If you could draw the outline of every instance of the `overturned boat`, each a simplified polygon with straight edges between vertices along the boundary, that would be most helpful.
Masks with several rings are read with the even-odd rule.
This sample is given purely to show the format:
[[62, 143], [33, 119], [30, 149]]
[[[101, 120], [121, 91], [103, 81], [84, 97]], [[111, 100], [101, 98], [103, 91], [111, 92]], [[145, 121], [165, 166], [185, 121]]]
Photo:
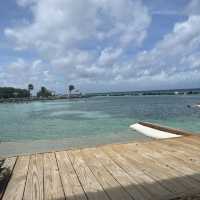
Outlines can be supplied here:
[[146, 122], [138, 122], [138, 123], [131, 125], [130, 124], [130, 128], [136, 130], [136, 131], [145, 135], [149, 137], [159, 139], [174, 138], [184, 136], [189, 136], [193, 134], [179, 129], [176, 129], [164, 126], [161, 126], [157, 124], [154, 124]]

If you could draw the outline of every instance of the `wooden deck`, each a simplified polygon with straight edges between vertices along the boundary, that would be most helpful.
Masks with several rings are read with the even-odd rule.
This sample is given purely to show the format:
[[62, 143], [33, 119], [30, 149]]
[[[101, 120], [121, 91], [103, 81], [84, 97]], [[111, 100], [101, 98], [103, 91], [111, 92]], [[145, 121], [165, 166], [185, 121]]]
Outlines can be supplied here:
[[11, 157], [6, 160], [5, 165], [10, 168], [10, 178], [8, 183], [1, 192], [2, 200], [57, 200], [88, 200], [133, 200], [153, 200], [172, 199], [176, 197], [200, 193], [200, 137], [196, 136], [189, 136], [174, 139], [160, 140], [153, 141], [123, 144], [116, 144], [76, 150], [71, 150], [59, 152], [54, 152], [25, 156]]

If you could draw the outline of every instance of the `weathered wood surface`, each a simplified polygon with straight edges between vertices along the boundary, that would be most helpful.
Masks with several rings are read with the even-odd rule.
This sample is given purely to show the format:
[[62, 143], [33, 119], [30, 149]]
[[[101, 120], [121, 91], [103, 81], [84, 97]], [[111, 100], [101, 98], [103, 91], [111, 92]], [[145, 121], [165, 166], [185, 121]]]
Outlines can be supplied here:
[[136, 142], [125, 144], [115, 144], [83, 149], [57, 152], [29, 155], [31, 156], [21, 156], [6, 159], [5, 165], [10, 169], [9, 181], [5, 190], [1, 194], [3, 200], [65, 200], [123, 200], [156, 200], [173, 199], [177, 197], [200, 194], [200, 137], [196, 136], [188, 136], [184, 137], [161, 140], [156, 140], [145, 142]]
[[62, 182], [66, 198], [75, 200], [76, 199], [85, 200], [87, 199], [83, 189], [80, 183], [76, 173], [69, 158], [68, 157], [67, 153], [64, 151], [60, 152], [56, 152], [56, 156], [60, 173], [60, 175]]
[[5, 191], [5, 193], [3, 197], [3, 200], [22, 200], [25, 186], [29, 163], [29, 156], [23, 156], [18, 158], [14, 169], [10, 180]]
[[48, 153], [44, 154], [44, 199], [47, 200], [55, 200], [53, 199], [64, 200], [65, 198], [63, 188], [61, 182], [60, 175], [58, 169], [56, 158], [54, 153]]
[[39, 155], [32, 155], [30, 158], [29, 168], [27, 177], [25, 189], [24, 194], [23, 200], [42, 200], [44, 199], [44, 195], [43, 193], [44, 189], [43, 184], [44, 173], [43, 164], [43, 155], [41, 154], [37, 154]]

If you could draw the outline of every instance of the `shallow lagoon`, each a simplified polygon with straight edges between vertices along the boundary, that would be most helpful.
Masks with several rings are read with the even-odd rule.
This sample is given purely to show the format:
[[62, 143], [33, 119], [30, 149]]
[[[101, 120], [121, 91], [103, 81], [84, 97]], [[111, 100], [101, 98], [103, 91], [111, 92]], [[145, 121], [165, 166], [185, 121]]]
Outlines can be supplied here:
[[200, 130], [200, 109], [194, 108], [188, 108], [187, 105], [193, 105], [200, 101], [200, 96], [180, 96], [134, 96], [112, 97], [95, 97], [86, 99], [70, 100], [63, 100], [40, 102], [36, 102], [20, 104], [0, 104], [0, 142], [0, 153], [4, 154], [7, 152], [14, 153], [23, 152], [44, 151], [54, 149], [89, 146], [115, 142], [126, 142], [132, 140], [144, 139], [145, 137], [129, 129], [129, 125], [139, 121], [147, 121], [184, 129], [198, 133]]

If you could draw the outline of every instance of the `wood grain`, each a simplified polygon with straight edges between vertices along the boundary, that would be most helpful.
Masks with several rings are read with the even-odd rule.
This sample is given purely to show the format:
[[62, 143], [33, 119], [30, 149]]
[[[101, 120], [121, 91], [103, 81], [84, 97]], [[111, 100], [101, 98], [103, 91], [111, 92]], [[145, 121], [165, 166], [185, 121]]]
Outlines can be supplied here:
[[66, 198], [72, 200], [76, 200], [80, 199], [81, 200], [85, 200], [87, 199], [85, 195], [84, 191], [80, 183], [77, 175], [65, 151], [61, 151], [63, 152], [56, 152], [56, 156], [58, 164], [60, 175]]
[[32, 155], [30, 158], [29, 168], [27, 178], [23, 200], [42, 200], [44, 199], [44, 195], [43, 178], [44, 176], [43, 171], [44, 163], [43, 158], [43, 154], [38, 154], [36, 155]]
[[82, 158], [79, 150], [75, 151], [69, 151], [67, 152], [73, 165], [76, 172], [83, 187], [85, 192], [86, 193], [88, 198], [92, 200], [107, 200], [109, 199], [99, 182], [98, 182], [93, 174]]
[[57, 199], [60, 200], [64, 200], [65, 198], [64, 191], [63, 193], [63, 188], [61, 182], [59, 173], [56, 160], [55, 155], [54, 153], [45, 153], [44, 156], [44, 199], [47, 200], [53, 200]]
[[124, 150], [123, 153], [121, 155], [113, 150], [110, 146], [105, 148], [104, 147], [104, 151], [108, 153], [115, 162], [119, 164], [132, 178], [138, 182], [138, 184], [143, 185], [143, 187], [145, 190], [150, 192], [154, 198], [155, 199], [160, 199], [162, 196], [162, 199], [168, 199], [174, 197], [174, 194], [162, 186], [159, 182], [160, 179], [154, 179], [155, 177], [150, 176], [150, 174], [144, 172], [144, 168], [143, 168], [135, 162], [129, 162], [131, 161], [126, 159], [127, 154]]
[[5, 193], [3, 197], [3, 200], [22, 200], [23, 196], [24, 189], [25, 187], [27, 174], [28, 170], [29, 162], [29, 156], [20, 156], [17, 160], [16, 164], [14, 169], [10, 180], [7, 186]]
[[[139, 162], [145, 164], [144, 166], [149, 166], [155, 175], [160, 171], [161, 173], [159, 177], [163, 177], [163, 179], [168, 181], [163, 182], [163, 183], [167, 182], [167, 186], [170, 186], [170, 181], [171, 183], [171, 189], [177, 189], [181, 187], [183, 192], [189, 188], [191, 192], [194, 191], [198, 190], [199, 186], [197, 181], [190, 177], [190, 175], [194, 174], [194, 170], [190, 169], [189, 167], [185, 166], [179, 161], [171, 156], [168, 156], [157, 151], [153, 151], [153, 144], [151, 145], [149, 144], [142, 147], [139, 145], [137, 146], [137, 150], [140, 152], [133, 157], [131, 157], [129, 152], [129, 159], [133, 160], [134, 158], [134, 161], [136, 157], [136, 162]], [[133, 148], [131, 144], [126, 146], [127, 149], [135, 149], [134, 145]], [[172, 186], [176, 183], [175, 187]]]
[[114, 178], [103, 166], [101, 163], [95, 156], [92, 149], [85, 149], [80, 152], [83, 154], [83, 157], [89, 167], [97, 179], [111, 199], [115, 200], [119, 200], [123, 199], [125, 200], [129, 200], [133, 199], [131, 197], [122, 187]]
[[148, 193], [150, 192], [146, 190], [143, 188], [143, 185], [141, 185], [125, 171], [108, 156], [102, 151], [98, 148], [97, 149], [95, 152], [95, 155], [101, 162], [104, 166], [123, 187], [134, 199], [138, 200], [147, 199], [151, 199], [153, 198], [152, 194]]
[[129, 200], [133, 199], [138, 200], [160, 200], [171, 199], [182, 196], [189, 196], [200, 192], [200, 137], [196, 136], [183, 137], [170, 139], [147, 141], [149, 142], [133, 142], [126, 144], [117, 144], [100, 146], [95, 148], [87, 148], [83, 149], [39, 154], [35, 154], [30, 156], [20, 156], [6, 159], [4, 166], [10, 168], [10, 178], [2, 198], [4, 200], [71, 200]]

